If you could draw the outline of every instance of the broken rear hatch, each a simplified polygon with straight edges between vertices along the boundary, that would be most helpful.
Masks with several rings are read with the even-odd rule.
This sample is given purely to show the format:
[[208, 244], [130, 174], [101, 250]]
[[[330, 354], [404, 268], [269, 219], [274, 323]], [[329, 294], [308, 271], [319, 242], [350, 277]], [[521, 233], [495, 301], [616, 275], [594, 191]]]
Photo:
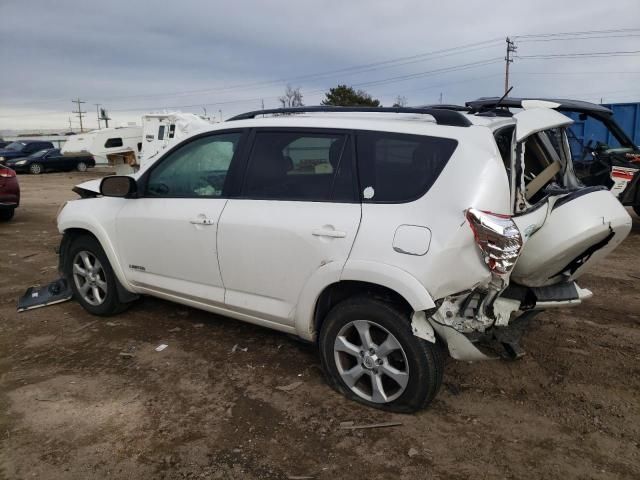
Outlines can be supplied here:
[[631, 218], [619, 201], [605, 187], [584, 187], [574, 175], [566, 129], [572, 123], [571, 119], [554, 110], [523, 102], [524, 110], [513, 116], [516, 121], [510, 172], [512, 185], [513, 219], [522, 233], [525, 244], [510, 278], [517, 283], [529, 287], [542, 287], [575, 280], [599, 260], [605, 257], [625, 239], [631, 228]]

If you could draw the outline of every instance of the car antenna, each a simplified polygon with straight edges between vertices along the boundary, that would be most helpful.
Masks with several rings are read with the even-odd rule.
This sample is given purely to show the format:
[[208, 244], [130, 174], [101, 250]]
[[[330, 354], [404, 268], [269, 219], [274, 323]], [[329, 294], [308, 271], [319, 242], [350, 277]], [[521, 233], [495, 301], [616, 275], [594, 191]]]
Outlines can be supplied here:
[[511, 86], [504, 94], [495, 104], [491, 104], [483, 105], [479, 107], [476, 113], [477, 115], [486, 116], [495, 116], [498, 109], [499, 109], [500, 105], [512, 90], [514, 86]]
[[498, 101], [493, 107], [495, 109], [499, 108], [500, 106], [500, 105], [508, 95], [514, 87], [512, 86], [511, 86]]

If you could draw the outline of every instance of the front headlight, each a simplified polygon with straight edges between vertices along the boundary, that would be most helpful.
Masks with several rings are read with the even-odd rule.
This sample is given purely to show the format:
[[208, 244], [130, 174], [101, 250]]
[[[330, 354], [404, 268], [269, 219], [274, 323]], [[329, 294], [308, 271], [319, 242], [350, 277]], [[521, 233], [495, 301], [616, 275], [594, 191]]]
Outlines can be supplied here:
[[27, 163], [27, 160], [22, 160], [17, 162], [16, 161], [15, 165], [19, 166], [23, 165]]
[[5, 157], [1, 156], [0, 157], [0, 161], [4, 161], [5, 159]]

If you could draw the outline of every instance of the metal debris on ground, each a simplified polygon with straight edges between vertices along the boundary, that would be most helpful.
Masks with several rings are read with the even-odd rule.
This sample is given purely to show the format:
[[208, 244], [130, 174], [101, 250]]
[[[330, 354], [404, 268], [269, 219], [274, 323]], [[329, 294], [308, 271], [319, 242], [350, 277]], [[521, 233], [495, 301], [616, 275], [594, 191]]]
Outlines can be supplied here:
[[176, 327], [171, 329], [167, 331], [171, 332], [169, 333], [174, 333], [182, 331], [180, 327]]
[[44, 286], [35, 286], [29, 287], [26, 291], [18, 300], [17, 311], [20, 312], [64, 302], [71, 299], [73, 295], [72, 291], [68, 283], [65, 279], [60, 278]]
[[234, 353], [237, 351], [247, 352], [248, 351], [248, 347], [243, 347], [245, 348], [239, 347], [239, 344], [236, 344], [232, 347], [231, 352]]
[[289, 392], [297, 388], [303, 384], [303, 382], [299, 381], [291, 383], [290, 385], [278, 386], [275, 388], [280, 391]]
[[339, 423], [341, 429], [356, 430], [365, 429], [382, 428], [389, 427], [400, 426], [403, 424], [400, 422], [386, 422], [370, 424], [360, 425], [355, 425], [353, 421], [347, 421]]
[[160, 344], [159, 346], [155, 348], [156, 353], [157, 352], [160, 352], [167, 348], [169, 346], [166, 344]]
[[133, 358], [134, 356], [134, 354], [127, 352], [120, 352], [119, 355], [120, 356], [124, 358]]

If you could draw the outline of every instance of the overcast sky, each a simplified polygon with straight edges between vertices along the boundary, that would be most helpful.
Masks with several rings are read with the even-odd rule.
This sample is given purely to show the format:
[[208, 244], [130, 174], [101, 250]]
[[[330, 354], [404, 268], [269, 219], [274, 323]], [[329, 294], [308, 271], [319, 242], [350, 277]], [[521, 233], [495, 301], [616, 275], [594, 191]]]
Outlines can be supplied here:
[[[501, 94], [504, 87], [505, 36], [516, 36], [517, 56], [604, 52], [640, 52], [640, 1], [636, 0], [522, 0], [449, 0], [445, 2], [389, 0], [236, 0], [232, 1], [196, 0], [164, 1], [124, 0], [0, 0], [0, 61], [3, 65], [0, 83], [0, 129], [68, 128], [68, 117], [78, 127], [70, 99], [80, 96], [88, 113], [86, 126], [96, 128], [95, 102], [108, 108], [115, 124], [138, 121], [143, 112], [175, 109], [220, 116], [261, 108], [262, 98], [266, 108], [274, 107], [286, 84], [301, 88], [306, 105], [319, 103], [328, 88], [342, 82], [364, 89], [390, 107], [397, 95], [405, 96], [411, 106], [439, 102], [441, 92], [445, 103], [460, 103], [479, 96]], [[516, 58], [512, 66], [513, 96], [555, 96], [607, 102], [640, 101], [640, 53], [592, 57]], [[573, 40], [522, 36], [566, 32], [633, 29], [639, 30], [604, 34]]]

